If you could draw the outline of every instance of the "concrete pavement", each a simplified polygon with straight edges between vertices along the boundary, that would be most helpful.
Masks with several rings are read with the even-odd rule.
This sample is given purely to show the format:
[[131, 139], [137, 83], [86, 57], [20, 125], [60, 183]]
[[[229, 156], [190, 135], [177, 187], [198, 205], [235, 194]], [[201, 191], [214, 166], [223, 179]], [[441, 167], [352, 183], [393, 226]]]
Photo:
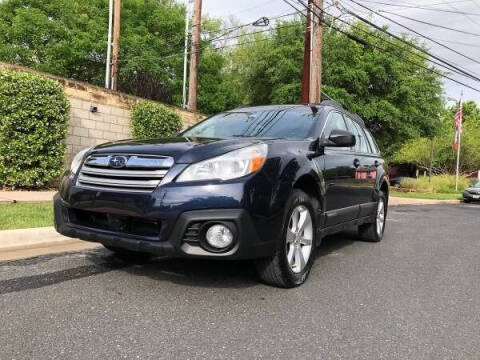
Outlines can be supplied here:
[[448, 206], [398, 206], [390, 209], [385, 237], [382, 242], [375, 244], [358, 241], [353, 233], [346, 233], [325, 239], [307, 284], [295, 289], [281, 290], [260, 284], [249, 263], [156, 259], [130, 264], [101, 249], [0, 263], [0, 319], [1, 359], [122, 359], [261, 359], [424, 359], [477, 359], [480, 352], [480, 287], [478, 283], [480, 249], [478, 241], [480, 206], [461, 204]]

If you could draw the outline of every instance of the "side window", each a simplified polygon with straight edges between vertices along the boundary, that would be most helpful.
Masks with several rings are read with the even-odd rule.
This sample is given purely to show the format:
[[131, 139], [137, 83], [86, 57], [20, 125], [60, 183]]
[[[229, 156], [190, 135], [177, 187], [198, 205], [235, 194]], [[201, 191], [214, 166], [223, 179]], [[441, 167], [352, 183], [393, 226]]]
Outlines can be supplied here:
[[[331, 133], [334, 129], [347, 130], [347, 128], [343, 115], [337, 112], [331, 112], [328, 116], [326, 125], [323, 132], [323, 136], [324, 140], [329, 138]], [[346, 149], [348, 150], [349, 148], [335, 148], [338, 149], [344, 150]]]
[[336, 112], [331, 112], [328, 117], [326, 125], [323, 132], [323, 136], [326, 140], [327, 139], [329, 138], [331, 133], [333, 129], [347, 130], [346, 124], [344, 119], [342, 115], [340, 113]]
[[356, 144], [354, 148], [355, 152], [366, 153], [370, 151], [368, 146], [367, 144], [367, 140], [363, 131], [361, 127], [354, 121], [347, 117], [347, 120], [348, 126], [351, 132], [355, 135], [356, 139]]
[[374, 154], [379, 154], [380, 152], [376, 142], [370, 132], [366, 129], [364, 130], [367, 138], [370, 144], [371, 149]]

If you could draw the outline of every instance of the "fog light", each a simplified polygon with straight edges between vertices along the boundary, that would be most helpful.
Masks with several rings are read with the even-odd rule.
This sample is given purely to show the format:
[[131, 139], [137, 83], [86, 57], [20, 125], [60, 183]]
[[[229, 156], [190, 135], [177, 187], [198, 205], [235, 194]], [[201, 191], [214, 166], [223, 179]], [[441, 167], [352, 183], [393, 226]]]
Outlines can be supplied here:
[[207, 231], [205, 236], [207, 241], [209, 245], [215, 248], [220, 249], [226, 248], [232, 244], [234, 236], [231, 230], [226, 226], [219, 224], [217, 224], [210, 227]]

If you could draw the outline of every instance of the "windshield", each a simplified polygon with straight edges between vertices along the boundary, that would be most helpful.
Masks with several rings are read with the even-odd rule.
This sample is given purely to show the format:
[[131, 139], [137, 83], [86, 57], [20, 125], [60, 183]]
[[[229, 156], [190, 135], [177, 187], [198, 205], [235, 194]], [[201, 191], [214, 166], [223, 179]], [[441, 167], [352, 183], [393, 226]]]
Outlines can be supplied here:
[[217, 114], [187, 130], [180, 135], [186, 137], [225, 138], [232, 137], [249, 137], [270, 138], [303, 139], [307, 137], [316, 119], [312, 111], [303, 109], [299, 110], [276, 110], [245, 112], [228, 112]]
[[480, 188], [480, 182], [476, 183], [473, 187], [476, 188]]

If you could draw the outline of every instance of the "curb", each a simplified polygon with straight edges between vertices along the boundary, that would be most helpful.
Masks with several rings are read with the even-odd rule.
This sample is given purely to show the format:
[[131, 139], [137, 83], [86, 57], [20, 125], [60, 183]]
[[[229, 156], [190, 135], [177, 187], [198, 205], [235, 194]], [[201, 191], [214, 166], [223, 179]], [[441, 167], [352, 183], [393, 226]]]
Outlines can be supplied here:
[[11, 230], [6, 230], [0, 231], [0, 250], [13, 248], [28, 247], [52, 243], [71, 241], [72, 239], [64, 236], [57, 233], [54, 227], [43, 227], [39, 228], [34, 228]]
[[420, 199], [416, 199], [396, 197], [390, 197], [389, 200], [389, 206], [411, 206], [437, 205], [460, 204], [463, 203], [459, 200], [438, 200]]
[[53, 201], [53, 197], [56, 191], [4, 191], [0, 190], [0, 204], [21, 203], [32, 203], [49, 202]]

